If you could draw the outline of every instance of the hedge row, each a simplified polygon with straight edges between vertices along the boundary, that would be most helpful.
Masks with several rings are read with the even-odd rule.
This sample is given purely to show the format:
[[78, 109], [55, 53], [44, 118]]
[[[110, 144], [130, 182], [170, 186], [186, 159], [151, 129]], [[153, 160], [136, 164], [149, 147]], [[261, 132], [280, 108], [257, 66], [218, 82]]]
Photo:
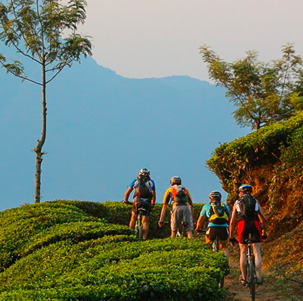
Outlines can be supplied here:
[[303, 127], [303, 112], [301, 112], [286, 121], [273, 124], [260, 129], [244, 137], [239, 138], [229, 143], [225, 143], [216, 148], [212, 156], [207, 162], [209, 169], [215, 173], [220, 179], [225, 189], [231, 193], [237, 185], [241, 184], [245, 175], [246, 171], [267, 164], [274, 164], [280, 160], [281, 150], [287, 148], [291, 143], [290, 138], [294, 132]]
[[[143, 299], [152, 300], [219, 300], [224, 298], [224, 291], [218, 288], [218, 283], [227, 268], [226, 258], [220, 253], [212, 253], [202, 240], [172, 239], [155, 239], [144, 242], [137, 241], [126, 225], [130, 216], [130, 208], [120, 203], [107, 203], [103, 204], [86, 202], [55, 201], [34, 205], [28, 205], [5, 211], [0, 213], [1, 228], [0, 237], [1, 254], [0, 259], [2, 270], [0, 274], [0, 300], [139, 300]], [[157, 205], [151, 223], [156, 224], [162, 205]]]

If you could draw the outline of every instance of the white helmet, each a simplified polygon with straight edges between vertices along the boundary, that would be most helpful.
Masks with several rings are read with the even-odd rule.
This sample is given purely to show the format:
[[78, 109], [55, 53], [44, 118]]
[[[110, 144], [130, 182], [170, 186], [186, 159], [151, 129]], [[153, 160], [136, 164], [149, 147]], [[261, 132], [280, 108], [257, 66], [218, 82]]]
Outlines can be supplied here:
[[150, 176], [150, 171], [146, 168], [142, 168], [139, 172], [139, 176], [147, 176], [145, 177]]

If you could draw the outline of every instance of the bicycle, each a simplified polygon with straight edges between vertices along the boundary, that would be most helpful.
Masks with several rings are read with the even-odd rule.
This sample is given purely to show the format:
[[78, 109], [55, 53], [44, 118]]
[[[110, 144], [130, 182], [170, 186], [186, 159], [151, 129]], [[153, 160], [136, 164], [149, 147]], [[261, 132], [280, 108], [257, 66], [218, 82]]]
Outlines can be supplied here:
[[183, 221], [182, 222], [181, 220], [180, 225], [177, 231], [176, 236], [177, 237], [187, 237], [185, 229], [185, 227], [189, 224]]
[[[246, 266], [245, 270], [246, 274], [245, 282], [245, 286], [249, 288], [250, 295], [252, 301], [255, 301], [256, 293], [256, 284], [257, 280], [255, 266], [255, 259], [253, 251], [253, 246], [251, 245], [255, 242], [250, 238], [249, 238], [244, 241], [247, 245], [246, 262]], [[234, 245], [235, 244], [239, 242], [237, 240], [233, 238], [233, 239], [229, 241]]]
[[[219, 252], [220, 250], [220, 239], [217, 235], [215, 239], [216, 240], [213, 240], [211, 244], [211, 248], [213, 252]], [[218, 284], [219, 288], [223, 288], [224, 286], [224, 274], [223, 277], [219, 279]], [[204, 235], [206, 235], [206, 230], [201, 230], [196, 232], [199, 234], [200, 234], [200, 233]]]
[[[144, 240], [143, 239], [143, 232], [142, 215], [143, 217], [147, 210], [147, 209], [139, 206], [138, 211], [137, 217], [135, 225], [135, 229], [134, 230], [136, 238], [140, 241]], [[133, 203], [129, 202], [123, 202], [128, 205], [133, 205]]]
[[246, 273], [246, 277], [245, 282], [246, 280], [246, 285], [248, 286], [252, 300], [253, 301], [255, 301], [256, 291], [256, 282], [257, 278], [256, 277], [255, 264], [255, 260], [253, 252], [253, 246], [252, 248], [253, 241], [250, 239], [246, 239], [245, 241], [247, 244], [247, 254]]

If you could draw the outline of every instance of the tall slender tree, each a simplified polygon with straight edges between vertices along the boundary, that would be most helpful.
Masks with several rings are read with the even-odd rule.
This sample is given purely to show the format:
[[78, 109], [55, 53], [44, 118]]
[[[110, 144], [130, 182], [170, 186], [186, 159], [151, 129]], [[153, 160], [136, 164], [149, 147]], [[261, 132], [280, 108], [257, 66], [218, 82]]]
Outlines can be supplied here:
[[[57, 77], [66, 66], [70, 67], [74, 61], [80, 62], [81, 57], [91, 55], [92, 46], [89, 36], [81, 35], [77, 33], [78, 26], [84, 22], [86, 18], [86, 14], [85, 7], [87, 4], [85, 0], [70, 0], [64, 5], [62, 1], [54, 0], [9, 0], [5, 1], [0, 1], [0, 39], [3, 47], [0, 46], [0, 63], [7, 72], [15, 76], [40, 86], [42, 94], [42, 128], [41, 137], [37, 140], [37, 144], [34, 150], [36, 154], [35, 189], [35, 203], [39, 203], [41, 199], [41, 166], [44, 154], [43, 148], [46, 138], [47, 105], [46, 98], [46, 89], [48, 84]], [[25, 72], [24, 62], [28, 60], [38, 65], [41, 70], [41, 76], [35, 79], [35, 75], [30, 75]], [[9, 59], [1, 52], [4, 47], [4, 43], [8, 47], [13, 47], [16, 51], [16, 55], [22, 58], [22, 61]]]

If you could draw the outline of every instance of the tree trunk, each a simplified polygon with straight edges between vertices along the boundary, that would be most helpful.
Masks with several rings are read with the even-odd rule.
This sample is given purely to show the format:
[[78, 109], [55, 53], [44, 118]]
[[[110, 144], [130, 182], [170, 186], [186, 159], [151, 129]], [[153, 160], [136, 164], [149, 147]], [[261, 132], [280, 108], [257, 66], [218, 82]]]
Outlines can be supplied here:
[[43, 64], [42, 69], [42, 75], [43, 79], [42, 88], [42, 131], [40, 140], [37, 141], [37, 146], [34, 150], [36, 154], [36, 163], [35, 184], [35, 197], [34, 202], [36, 203], [40, 203], [41, 197], [41, 170], [42, 172], [41, 165], [43, 160], [42, 157], [45, 154], [42, 152], [42, 148], [45, 142], [46, 136], [46, 118], [47, 114], [46, 101], [46, 79], [45, 64]]

